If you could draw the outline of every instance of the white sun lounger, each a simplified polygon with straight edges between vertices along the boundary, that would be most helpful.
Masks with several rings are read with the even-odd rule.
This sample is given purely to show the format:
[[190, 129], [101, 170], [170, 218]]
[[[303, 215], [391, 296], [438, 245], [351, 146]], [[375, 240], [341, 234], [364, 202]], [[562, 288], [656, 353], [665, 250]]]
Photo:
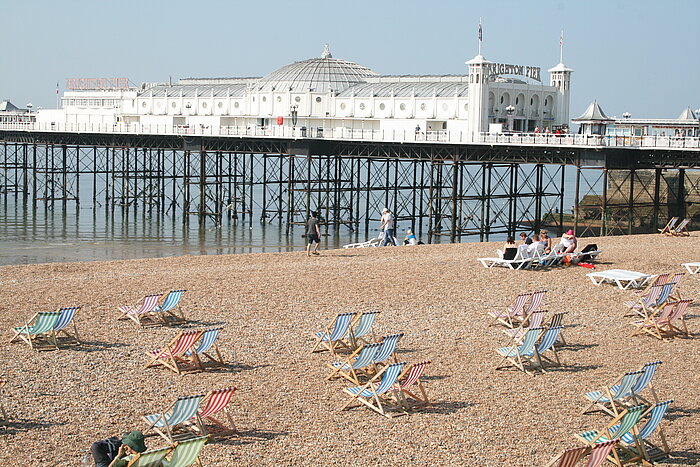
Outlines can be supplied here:
[[690, 274], [697, 274], [700, 270], [700, 262], [691, 262], [687, 263], [683, 263], [682, 266], [686, 268]]
[[597, 287], [604, 282], [608, 282], [615, 283], [620, 289], [625, 290], [631, 287], [634, 288], [644, 286], [654, 275], [647, 274], [633, 271], [617, 269], [613, 269], [611, 270], [596, 272], [586, 274]]
[[528, 268], [534, 260], [534, 258], [525, 256], [527, 251], [526, 245], [524, 249], [522, 244], [518, 249], [516, 256], [512, 260], [508, 260], [501, 258], [477, 258], [485, 268], [491, 268], [495, 266], [502, 266], [514, 270], [525, 268]]
[[379, 236], [363, 242], [348, 244], [343, 246], [344, 249], [359, 248], [376, 247], [380, 246], [381, 242], [383, 238], [383, 232], [380, 232]]

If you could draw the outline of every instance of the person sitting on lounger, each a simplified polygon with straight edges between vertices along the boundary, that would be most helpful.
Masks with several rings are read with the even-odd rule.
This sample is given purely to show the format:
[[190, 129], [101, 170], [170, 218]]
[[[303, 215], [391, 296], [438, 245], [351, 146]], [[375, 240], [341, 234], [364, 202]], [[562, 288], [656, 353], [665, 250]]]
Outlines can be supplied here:
[[417, 239], [415, 235], [413, 233], [411, 229], [407, 229], [407, 234], [404, 239], [403, 244], [409, 246], [413, 245], [417, 245]]
[[521, 232], [520, 235], [520, 239], [523, 243], [525, 245], [529, 245], [532, 243], [532, 239], [530, 237], [529, 238], [525, 232]]
[[[134, 430], [124, 436], [121, 441], [121, 445], [118, 450], [116, 456], [109, 465], [109, 467], [126, 467], [136, 454], [144, 452], [147, 450], [144, 441], [144, 436], [142, 432], [137, 430]], [[96, 465], [102, 465], [97, 463], [95, 458]]]
[[513, 259], [517, 252], [517, 247], [513, 236], [508, 236], [505, 244], [502, 250], [499, 250], [499, 257], [506, 259]]
[[528, 246], [528, 256], [530, 257], [534, 257], [537, 252], [541, 251], [541, 247], [542, 245], [539, 238], [539, 235], [535, 234], [533, 234], [531, 238], [531, 242]]
[[544, 253], [548, 254], [551, 252], [552, 246], [552, 241], [550, 237], [548, 235], [546, 230], [542, 229], [541, 231], [540, 229], [540, 242], [543, 244], [544, 248]]
[[577, 241], [574, 234], [573, 230], [569, 229], [566, 233], [562, 234], [560, 242], [555, 249], [559, 253], [566, 254], [574, 252], [577, 246]]

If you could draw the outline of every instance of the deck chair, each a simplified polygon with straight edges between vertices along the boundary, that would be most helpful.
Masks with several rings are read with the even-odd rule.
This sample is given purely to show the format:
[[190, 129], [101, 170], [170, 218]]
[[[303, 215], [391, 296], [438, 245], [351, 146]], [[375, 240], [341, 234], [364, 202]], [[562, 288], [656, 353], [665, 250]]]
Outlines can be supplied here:
[[563, 316], [569, 312], [557, 312], [550, 318], [550, 322], [548, 324], [548, 328], [556, 327], [560, 327], [562, 328], [559, 333], [559, 338], [557, 342], [563, 345], [567, 345], [563, 333]]
[[[556, 362], [556, 366], [561, 366], [557, 351], [556, 352], [555, 344], [559, 339], [560, 332], [562, 328], [560, 327], [550, 327], [542, 334], [540, 342], [535, 346], [535, 354], [540, 365], [540, 369], [544, 372], [545, 370], [544, 360], [548, 360], [553, 366]], [[551, 352], [553, 354], [553, 358], [546, 358], [547, 352]]]
[[381, 311], [372, 311], [370, 312], [363, 312], [358, 319], [357, 323], [351, 331], [349, 335], [351, 343], [351, 348], [356, 349], [362, 344], [368, 344], [369, 342], [364, 337], [371, 334], [372, 341], [376, 341], [372, 327], [374, 322]]
[[127, 467], [162, 467], [162, 462], [168, 454], [172, 451], [173, 447], [166, 447], [160, 449], [152, 450], [137, 454], [127, 465]]
[[611, 441], [596, 444], [593, 448], [588, 447], [574, 448], [568, 449], [548, 463], [545, 467], [575, 467], [580, 459], [585, 457], [589, 452], [590, 455], [585, 467], [599, 467], [603, 465], [611, 451], [620, 440], [616, 439]]
[[524, 310], [525, 306], [532, 297], [532, 293], [524, 293], [518, 295], [513, 306], [507, 308], [505, 312], [497, 311], [489, 312], [489, 315], [494, 318], [489, 324], [489, 326], [500, 322], [502, 324], [510, 328], [514, 328], [516, 326], [515, 319], [518, 316], [524, 316], [525, 314]]
[[[65, 338], [62, 343], [73, 343], [77, 345], [81, 345], [75, 321], [75, 314], [81, 309], [80, 305], [76, 307], [69, 307], [61, 308], [57, 311], [61, 313], [54, 327], [54, 331], [56, 334], [57, 343], [60, 334], [66, 337]], [[73, 331], [72, 335], [69, 331], [71, 324]]]
[[355, 351], [346, 360], [339, 362], [334, 362], [326, 364], [332, 371], [326, 377], [327, 380], [342, 377], [357, 385], [361, 384], [359, 376], [368, 373], [365, 368], [372, 366], [376, 354], [379, 349], [383, 347], [383, 343], [376, 343], [362, 346]]
[[[653, 315], [641, 320], [630, 323], [637, 328], [630, 334], [633, 336], [644, 334], [648, 334], [661, 340], [673, 337], [677, 334], [683, 334], [688, 335], [687, 328], [683, 319], [684, 314], [692, 300], [681, 300], [676, 302], [666, 304], [658, 315]], [[678, 321], [681, 321], [684, 328], [683, 330], [673, 324]]]
[[339, 313], [333, 321], [326, 327], [324, 331], [315, 333], [316, 342], [311, 351], [313, 353], [328, 350], [334, 355], [339, 347], [348, 348], [348, 346], [343, 340], [349, 332], [351, 324], [357, 314], [358, 313], [352, 312], [350, 313]]
[[174, 443], [171, 455], [170, 460], [163, 460], [162, 463], [163, 467], [188, 467], [196, 464], [201, 467], [203, 466], [199, 458], [203, 446], [209, 441], [209, 436], [200, 437]]
[[[195, 348], [185, 351], [185, 356], [191, 358], [191, 365], [199, 364], [202, 371], [207, 367], [225, 367], [225, 362], [218, 348], [217, 340], [218, 336], [223, 329], [223, 327], [215, 328], [204, 330]], [[197, 359], [194, 359], [194, 354], [197, 354]], [[203, 357], [206, 357], [208, 361], [204, 361]]]
[[668, 230], [670, 231], [666, 233], [666, 235], [677, 236], [689, 236], [689, 232], [686, 227], [689, 225], [691, 218], [686, 218], [678, 224], [676, 228]]
[[613, 440], [596, 444], [591, 450], [590, 454], [589, 459], [585, 467], [601, 467], [606, 461], [608, 457], [615, 447], [619, 441], [619, 439], [613, 439]]
[[404, 333], [391, 334], [393, 335], [384, 336], [380, 342], [381, 345], [374, 356], [373, 360], [374, 372], [378, 371], [379, 367], [382, 366], [388, 365], [393, 356], [394, 363], [397, 363], [396, 351], [399, 341], [403, 337]]
[[[690, 336], [685, 320], [685, 314], [692, 300], [680, 300], [674, 304], [674, 309], [669, 318], [668, 327], [669, 325], [669, 333], [673, 333], [674, 335], [681, 334], [685, 336]], [[682, 330], [678, 325], [679, 321], [683, 328]]]
[[[669, 406], [673, 401], [672, 399], [652, 405], [642, 416], [642, 418], [649, 417], [643, 427], [637, 429], [638, 434], [634, 435], [629, 432], [620, 436], [620, 442], [628, 447], [632, 454], [630, 457], [623, 459], [624, 463], [641, 462], [643, 459], [650, 462], [659, 460], [669, 456], [670, 450], [663, 431], [660, 426], [662, 420]], [[648, 438], [658, 430], [663, 448], [659, 448], [651, 443]], [[615, 425], [610, 429], [616, 429]]]
[[[539, 356], [536, 352], [535, 347], [536, 342], [542, 334], [544, 330], [543, 328], [534, 328], [528, 330], [525, 335], [521, 344], [514, 343], [512, 347], [503, 347], [495, 350], [502, 358], [496, 368], [497, 370], [514, 366], [527, 374], [531, 374], [526, 367], [526, 364], [531, 364], [533, 359], [536, 359], [537, 366], [541, 368], [542, 366]], [[505, 361], [510, 362], [510, 365], [503, 365]]]
[[[641, 370], [627, 372], [620, 378], [611, 385], [607, 386], [603, 390], [589, 392], [583, 395], [591, 403], [581, 412], [584, 414], [598, 411], [602, 411], [612, 416], [617, 416], [618, 412], [616, 402], [621, 403], [625, 400], [633, 396], [632, 388], [636, 385], [637, 381], [644, 372]], [[595, 410], [590, 410], [595, 407]]]
[[644, 318], [650, 317], [660, 312], [660, 311], [669, 301], [677, 282], [669, 282], [662, 286], [660, 293], [655, 302], [651, 303], [642, 302], [642, 307], [640, 310], [634, 309], [632, 310]]
[[372, 410], [388, 418], [392, 418], [394, 414], [390, 413], [390, 410], [398, 410], [402, 414], [407, 414], [400, 400], [401, 394], [399, 391], [390, 391], [397, 381], [399, 376], [402, 372], [405, 362], [391, 364], [385, 367], [380, 371], [369, 381], [365, 385], [346, 388], [342, 391], [351, 396], [349, 400], [340, 407], [341, 411], [354, 406], [361, 404], [366, 406]]
[[[144, 368], [163, 366], [179, 374], [187, 372], [200, 371], [202, 366], [197, 353], [192, 352], [197, 341], [201, 338], [203, 331], [181, 331], [172, 339], [162, 349], [149, 352], [148, 355], [150, 359]], [[191, 351], [190, 356], [186, 355], [187, 350]]]
[[13, 328], [14, 335], [10, 342], [20, 339], [29, 345], [33, 350], [50, 349], [58, 350], [58, 343], [56, 339], [55, 328], [56, 324], [61, 316], [61, 312], [38, 312], [23, 326]]
[[171, 444], [178, 440], [186, 439], [194, 437], [201, 433], [205, 433], [203, 425], [198, 413], [198, 408], [205, 395], [200, 395], [188, 396], [178, 398], [174, 403], [170, 404], [161, 412], [144, 416], [143, 419], [147, 422], [148, 426], [143, 430], [144, 434], [148, 433], [152, 431], [162, 437]]
[[663, 273], [658, 275], [651, 281], [642, 289], [633, 291], [637, 295], [646, 296], [649, 292], [652, 287], [665, 285], [671, 278], [671, 273]]
[[[408, 403], [408, 398], [415, 400], [415, 405], [420, 406], [431, 405], [421, 379], [420, 379], [424, 373], [427, 366], [432, 361], [424, 361], [422, 362], [415, 363], [408, 368], [399, 376], [398, 381], [392, 390], [401, 392], [403, 397], [400, 399], [404, 402], [406, 410], [412, 408]], [[408, 390], [415, 384], [420, 392], [420, 395], [415, 394], [415, 390]]]
[[507, 335], [516, 341], [520, 341], [528, 329], [543, 327], [544, 316], [547, 314], [547, 310], [539, 310], [530, 313], [530, 314], [518, 327], [514, 328], [503, 329], [502, 331]]
[[651, 308], [655, 305], [661, 294], [663, 285], [656, 285], [649, 288], [647, 293], [639, 297], [635, 297], [635, 300], [631, 300], [623, 302], [623, 305], [635, 313], [629, 313], [625, 316], [634, 316], [635, 314], [639, 314], [643, 315], [643, 310]]
[[[645, 405], [638, 405], [625, 410], [618, 415], [601, 430], [591, 430], [579, 433], [574, 435], [578, 440], [589, 446], [593, 447], [597, 444], [606, 442], [621, 438], [624, 435], [635, 429], [638, 422], [647, 408]], [[606, 456], [608, 460], [619, 466], [623, 465], [616, 449], [611, 449], [611, 455]]]
[[144, 297], [139, 305], [131, 306], [132, 305], [120, 306], [118, 310], [121, 314], [118, 318], [118, 320], [123, 320], [130, 319], [140, 326], [143, 327], [148, 324], [159, 324], [161, 321], [159, 316], [155, 313], [161, 294], [149, 294]]
[[589, 447], [583, 446], [585, 447], [573, 448], [569, 449], [558, 455], [551, 460], [545, 467], [575, 467], [579, 460], [584, 456], [585, 456], [590, 449]]
[[675, 273], [669, 280], [667, 284], [675, 284], [670, 293], [669, 297], [674, 300], [681, 300], [680, 292], [680, 288], [679, 286], [681, 281], [685, 275], [685, 271], [680, 273]]
[[159, 299], [159, 303], [154, 310], [155, 313], [159, 313], [165, 324], [169, 321], [175, 323], [186, 323], [187, 321], [183, 311], [179, 306], [182, 296], [187, 291], [184, 289], [178, 289], [176, 290], [171, 290], [165, 294]]
[[522, 314], [514, 316], [514, 321], [518, 322], [522, 322], [529, 314], [535, 311], [540, 310], [545, 295], [547, 291], [545, 290], [537, 290], [539, 291], [532, 292], [530, 301], [526, 307], [524, 307]]
[[[208, 433], [213, 437], [219, 437], [234, 434], [239, 434], [228, 408], [231, 398], [236, 390], [235, 386], [213, 391], [205, 396], [206, 404], [198, 413], [201, 423], [205, 430], [204, 433]], [[219, 414], [217, 419], [213, 416], [220, 413], [224, 416], [224, 421]]]
[[679, 217], [672, 217], [663, 229], [656, 229], [658, 230], [660, 234], [664, 235], [665, 234], [669, 234], [670, 232], [675, 226], [678, 221]]

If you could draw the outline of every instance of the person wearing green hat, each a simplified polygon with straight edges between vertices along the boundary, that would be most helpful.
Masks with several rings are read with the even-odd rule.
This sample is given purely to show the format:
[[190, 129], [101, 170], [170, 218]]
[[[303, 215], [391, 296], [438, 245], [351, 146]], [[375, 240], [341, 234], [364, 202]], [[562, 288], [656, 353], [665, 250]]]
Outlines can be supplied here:
[[147, 450], [144, 441], [144, 436], [141, 431], [135, 430], [123, 436], [121, 441], [122, 443], [117, 453], [116, 457], [109, 465], [109, 467], [126, 467], [136, 454], [144, 452]]

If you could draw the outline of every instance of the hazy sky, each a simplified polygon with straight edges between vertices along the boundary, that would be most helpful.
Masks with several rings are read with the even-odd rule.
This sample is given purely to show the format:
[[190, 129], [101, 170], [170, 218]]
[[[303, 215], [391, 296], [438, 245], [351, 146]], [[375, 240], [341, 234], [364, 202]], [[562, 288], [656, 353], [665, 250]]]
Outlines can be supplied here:
[[540, 66], [548, 85], [546, 70], [559, 62], [559, 30], [565, 30], [564, 64], [574, 69], [570, 116], [577, 117], [594, 98], [610, 116], [628, 111], [635, 117], [675, 118], [685, 107], [700, 108], [700, 0], [654, 1], [650, 0], [466, 1], [307, 1], [182, 1], [128, 0], [112, 1], [0, 0], [3, 22], [0, 32], [0, 99], [7, 98], [21, 108], [31, 101], [35, 107], [56, 107], [56, 81], [63, 92], [66, 77], [127, 77], [134, 83], [192, 77], [261, 76], [291, 62], [319, 56], [324, 43], [329, 43], [334, 57], [357, 62], [383, 74], [466, 74], [465, 61], [476, 55], [478, 19], [483, 17], [484, 55], [493, 62]]

